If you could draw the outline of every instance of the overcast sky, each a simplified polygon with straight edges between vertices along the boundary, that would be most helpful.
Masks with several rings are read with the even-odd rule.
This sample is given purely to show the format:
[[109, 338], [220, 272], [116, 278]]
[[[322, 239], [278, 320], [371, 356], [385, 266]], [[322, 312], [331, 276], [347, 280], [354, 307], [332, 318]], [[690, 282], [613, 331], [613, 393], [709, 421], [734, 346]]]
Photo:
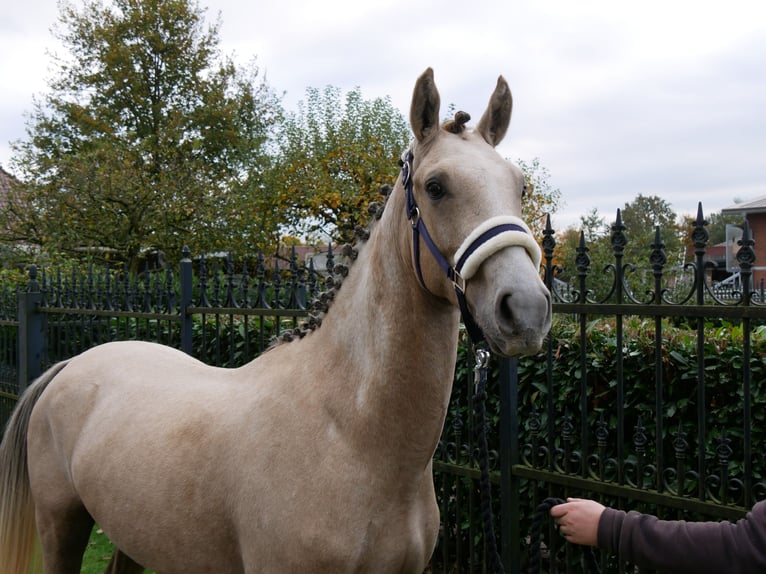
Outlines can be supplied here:
[[[428, 66], [433, 67], [444, 107], [451, 103], [479, 119], [499, 74], [506, 76], [515, 97], [511, 128], [499, 150], [504, 157], [529, 161], [536, 157], [550, 170], [550, 183], [561, 190], [563, 204], [553, 221], [557, 230], [573, 224], [594, 207], [610, 222], [619, 208], [640, 194], [660, 196], [679, 214], [695, 214], [699, 200], [706, 214], [740, 201], [766, 195], [766, 2], [759, 0], [706, 1], [644, 0], [640, 2], [572, 0], [362, 0], [282, 0], [275, 2], [199, 0], [212, 21], [221, 13], [221, 50], [243, 64], [255, 57], [271, 88], [285, 93], [285, 107], [293, 109], [309, 87], [336, 86], [346, 90], [359, 86], [365, 99], [388, 95], [407, 118], [414, 80]], [[59, 51], [49, 30], [59, 15], [55, 0], [30, 0], [5, 4], [0, 26], [0, 165], [9, 170], [10, 141], [26, 138], [24, 114], [32, 109], [33, 95], [46, 92], [51, 70], [50, 51]]]

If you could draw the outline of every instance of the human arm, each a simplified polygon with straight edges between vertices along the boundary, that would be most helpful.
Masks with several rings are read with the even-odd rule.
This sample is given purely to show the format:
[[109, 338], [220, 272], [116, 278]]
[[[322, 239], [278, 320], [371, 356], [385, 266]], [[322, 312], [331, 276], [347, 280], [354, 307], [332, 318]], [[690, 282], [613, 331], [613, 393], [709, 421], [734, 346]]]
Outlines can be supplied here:
[[598, 545], [617, 554], [623, 559], [638, 565], [675, 573], [716, 574], [753, 574], [766, 572], [766, 501], [755, 505], [746, 517], [734, 523], [728, 521], [708, 522], [667, 521], [645, 514], [606, 509], [602, 515], [598, 529]]
[[[726, 521], [714, 522], [665, 521], [651, 515], [605, 508], [594, 501], [571, 499], [567, 503], [553, 508], [551, 512], [568, 541], [586, 544], [594, 544], [618, 555], [621, 559], [641, 566], [674, 573], [717, 574], [753, 574], [766, 572], [766, 502], [757, 503], [748, 515], [735, 523]], [[596, 537], [594, 542], [593, 533], [594, 521], [596, 525]]]

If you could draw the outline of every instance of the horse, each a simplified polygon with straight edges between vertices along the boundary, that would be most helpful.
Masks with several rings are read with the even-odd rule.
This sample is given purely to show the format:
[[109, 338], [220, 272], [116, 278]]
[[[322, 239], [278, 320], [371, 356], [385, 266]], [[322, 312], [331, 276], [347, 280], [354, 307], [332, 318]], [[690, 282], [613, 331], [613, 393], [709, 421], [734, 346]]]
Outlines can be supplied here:
[[211, 367], [171, 347], [136, 341], [103, 343], [49, 369], [20, 396], [0, 447], [0, 572], [27, 574], [38, 540], [45, 574], [73, 574], [80, 571], [82, 556], [95, 521], [116, 547], [107, 571], [133, 574], [148, 568], [164, 574], [324, 572], [420, 573], [425, 569], [436, 544], [440, 520], [432, 476], [432, 458], [443, 427], [455, 370], [462, 307], [494, 354], [516, 356], [538, 352], [550, 327], [551, 297], [540, 277], [540, 249], [520, 216], [524, 174], [494, 149], [507, 134], [513, 97], [502, 75], [476, 127], [467, 126], [469, 115], [461, 112], [443, 125], [439, 117], [440, 98], [430, 67], [416, 80], [409, 118], [414, 136], [395, 184], [355, 251], [356, 257], [320, 324], [287, 342], [278, 342], [245, 366], [229, 369]]

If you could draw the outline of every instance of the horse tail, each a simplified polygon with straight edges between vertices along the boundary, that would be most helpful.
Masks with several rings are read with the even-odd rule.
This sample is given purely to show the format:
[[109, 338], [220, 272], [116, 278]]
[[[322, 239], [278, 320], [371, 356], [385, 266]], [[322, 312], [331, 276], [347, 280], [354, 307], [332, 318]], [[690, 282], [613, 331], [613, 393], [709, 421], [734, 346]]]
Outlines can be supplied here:
[[35, 405], [48, 385], [68, 362], [64, 361], [53, 366], [36, 380], [21, 396], [8, 422], [0, 447], [0, 574], [26, 573], [39, 570], [39, 560], [35, 551], [38, 547], [34, 513], [35, 509], [31, 493], [28, 469], [27, 436], [30, 418]]

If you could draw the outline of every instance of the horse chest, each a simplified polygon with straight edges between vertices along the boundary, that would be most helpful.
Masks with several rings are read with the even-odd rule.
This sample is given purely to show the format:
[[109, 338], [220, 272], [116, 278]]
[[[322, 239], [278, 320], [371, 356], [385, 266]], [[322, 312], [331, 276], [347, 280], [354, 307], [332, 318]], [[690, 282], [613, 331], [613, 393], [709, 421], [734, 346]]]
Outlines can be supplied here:
[[420, 574], [425, 567], [433, 549], [438, 528], [438, 517], [436, 521], [436, 528], [420, 525], [415, 528], [405, 519], [378, 524], [373, 520], [364, 525], [352, 518], [345, 523], [334, 521], [332, 525], [321, 519], [312, 522], [312, 517], [305, 516], [301, 527], [290, 537], [280, 540], [272, 540], [270, 544], [271, 552], [261, 552], [255, 557], [252, 571], [282, 573], [286, 571], [299, 571], [309, 573], [347, 573], [366, 572]]
[[[258, 496], [265, 505], [252, 508], [249, 516], [243, 513], [240, 517], [242, 547], [249, 546], [253, 552], [253, 564], [259, 564], [258, 572], [300, 571], [305, 572], [344, 572], [421, 573], [434, 547], [438, 530], [439, 519], [430, 472], [425, 473], [419, 485], [405, 494], [399, 495], [357, 469], [346, 467], [336, 461], [334, 478], [316, 472], [313, 476], [289, 476]], [[265, 555], [273, 568], [266, 567], [263, 560]]]

